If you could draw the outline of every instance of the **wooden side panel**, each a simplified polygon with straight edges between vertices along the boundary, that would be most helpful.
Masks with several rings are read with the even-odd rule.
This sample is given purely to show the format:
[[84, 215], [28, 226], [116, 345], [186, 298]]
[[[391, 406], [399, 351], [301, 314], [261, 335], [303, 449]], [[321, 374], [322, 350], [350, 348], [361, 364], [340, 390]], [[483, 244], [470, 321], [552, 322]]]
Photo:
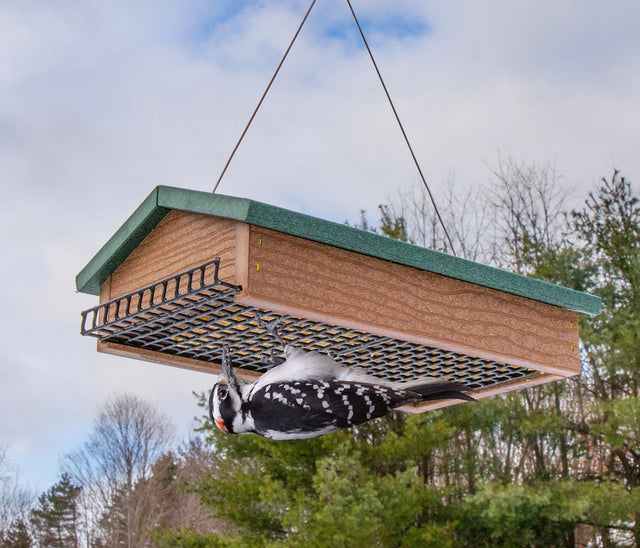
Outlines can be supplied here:
[[465, 282], [253, 226], [250, 230], [248, 283], [236, 300], [242, 303], [363, 330], [478, 357], [524, 366], [556, 375], [567, 376], [580, 373], [578, 342], [578, 314], [561, 308]]
[[116, 270], [112, 275], [110, 281], [109, 298], [105, 299], [101, 293], [101, 301], [112, 299], [138, 289], [151, 283], [201, 264], [216, 257], [221, 257], [221, 266], [219, 275], [222, 280], [235, 283], [235, 266], [237, 226], [237, 221], [174, 210], [169, 213]]

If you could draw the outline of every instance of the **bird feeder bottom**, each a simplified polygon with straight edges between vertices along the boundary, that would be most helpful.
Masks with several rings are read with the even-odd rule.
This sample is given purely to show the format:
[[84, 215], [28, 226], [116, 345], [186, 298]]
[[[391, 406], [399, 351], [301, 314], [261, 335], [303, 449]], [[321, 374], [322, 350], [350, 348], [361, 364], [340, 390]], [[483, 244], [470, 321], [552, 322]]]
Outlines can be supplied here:
[[[265, 326], [278, 322], [280, 331], [285, 341], [294, 346], [326, 353], [346, 367], [363, 367], [370, 375], [396, 382], [403, 382], [432, 377], [461, 383], [483, 396], [518, 388], [552, 380], [553, 376], [525, 367], [507, 364], [348, 328], [236, 303], [233, 298], [242, 288], [219, 279], [220, 257], [103, 303], [82, 313], [81, 334], [98, 338], [100, 351], [197, 370], [219, 372], [223, 345], [227, 346], [241, 377], [251, 381], [284, 359], [283, 350]], [[430, 403], [416, 405], [420, 411], [456, 402]]]

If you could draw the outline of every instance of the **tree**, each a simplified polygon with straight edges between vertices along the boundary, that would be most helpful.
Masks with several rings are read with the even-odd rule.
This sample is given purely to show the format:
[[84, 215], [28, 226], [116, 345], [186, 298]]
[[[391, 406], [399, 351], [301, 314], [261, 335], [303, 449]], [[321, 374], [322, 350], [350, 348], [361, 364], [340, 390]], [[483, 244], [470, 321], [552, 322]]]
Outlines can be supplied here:
[[11, 525], [3, 538], [0, 535], [0, 547], [5, 548], [29, 548], [34, 544], [27, 526], [24, 520], [18, 517]]
[[18, 474], [17, 470], [11, 465], [6, 447], [0, 446], [0, 538], [15, 524], [25, 520], [33, 497], [29, 491], [20, 485]]
[[110, 398], [100, 410], [88, 440], [81, 449], [66, 456], [64, 460], [64, 468], [77, 483], [83, 486], [85, 495], [83, 502], [87, 543], [92, 543], [92, 538], [100, 534], [108, 545], [123, 544], [130, 547], [144, 545], [143, 511], [144, 501], [134, 495], [136, 484], [150, 476], [153, 465], [166, 449], [173, 437], [173, 427], [169, 421], [147, 402], [136, 396], [123, 394]]
[[73, 484], [70, 477], [67, 473], [63, 473], [60, 480], [47, 491], [39, 496], [37, 505], [31, 512], [30, 522], [37, 533], [37, 537], [40, 545], [54, 548], [55, 547], [66, 548], [71, 546], [75, 547], [79, 546], [78, 523], [78, 498], [82, 488]]
[[498, 263], [522, 273], [529, 273], [528, 267], [540, 261], [546, 250], [556, 248], [559, 243], [563, 241], [567, 231], [564, 206], [568, 192], [560, 183], [560, 175], [551, 163], [543, 164], [519, 162], [511, 158], [503, 158], [499, 155], [497, 167], [492, 169], [493, 183], [489, 192], [496, 233], [496, 259]]
[[[489, 263], [493, 260], [494, 250], [488, 237], [491, 220], [490, 204], [480, 188], [458, 189], [454, 178], [447, 180], [445, 192], [435, 198], [441, 215], [458, 256], [472, 260]], [[379, 206], [380, 214], [380, 231], [388, 236], [439, 251], [449, 252], [450, 245], [441, 226], [427, 192], [422, 184], [413, 184], [389, 199], [389, 203]], [[366, 216], [361, 214], [365, 222]]]
[[583, 437], [586, 448], [585, 465], [591, 476], [602, 481], [618, 481], [624, 484], [627, 507], [605, 506], [596, 523], [603, 528], [603, 537], [607, 538], [611, 521], [616, 520], [624, 531], [631, 522], [635, 543], [640, 546], [640, 420], [640, 203], [630, 184], [615, 170], [610, 180], [603, 179], [599, 188], [590, 194], [583, 209], [572, 213], [573, 225], [585, 248], [584, 259], [592, 276], [595, 291], [603, 298], [603, 312], [595, 318], [584, 318], [581, 325], [585, 374], [581, 377], [589, 419], [572, 424], [572, 429]]

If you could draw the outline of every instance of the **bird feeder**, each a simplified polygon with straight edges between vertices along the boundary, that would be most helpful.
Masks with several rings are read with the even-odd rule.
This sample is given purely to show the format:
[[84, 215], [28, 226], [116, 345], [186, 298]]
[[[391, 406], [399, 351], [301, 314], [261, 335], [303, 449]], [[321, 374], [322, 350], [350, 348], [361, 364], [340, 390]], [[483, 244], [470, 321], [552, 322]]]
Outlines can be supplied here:
[[[295, 346], [326, 353], [344, 365], [362, 367], [372, 375], [399, 382], [423, 378], [443, 378], [470, 386], [476, 399], [569, 377], [580, 373], [578, 313], [597, 314], [601, 302], [597, 297], [391, 239], [365, 231], [250, 200], [159, 185], [76, 277], [78, 291], [100, 296], [99, 305], [82, 313], [81, 334], [96, 337], [100, 352], [218, 374], [223, 344], [227, 346], [240, 376], [251, 381], [274, 365], [282, 350], [264, 326], [277, 321], [284, 339]], [[450, 400], [417, 404], [414, 411], [424, 411], [457, 402]]]

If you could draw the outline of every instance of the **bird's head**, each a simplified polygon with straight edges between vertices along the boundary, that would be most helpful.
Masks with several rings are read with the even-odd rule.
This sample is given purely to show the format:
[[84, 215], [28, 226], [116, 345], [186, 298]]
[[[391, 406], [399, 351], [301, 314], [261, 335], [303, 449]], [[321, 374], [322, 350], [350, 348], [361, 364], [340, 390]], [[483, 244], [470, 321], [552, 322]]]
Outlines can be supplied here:
[[220, 430], [226, 433], [239, 433], [240, 425], [240, 411], [242, 403], [242, 388], [244, 384], [236, 376], [231, 365], [228, 354], [225, 350], [223, 353], [221, 372], [216, 383], [212, 389], [209, 400], [209, 414], [212, 421]]

